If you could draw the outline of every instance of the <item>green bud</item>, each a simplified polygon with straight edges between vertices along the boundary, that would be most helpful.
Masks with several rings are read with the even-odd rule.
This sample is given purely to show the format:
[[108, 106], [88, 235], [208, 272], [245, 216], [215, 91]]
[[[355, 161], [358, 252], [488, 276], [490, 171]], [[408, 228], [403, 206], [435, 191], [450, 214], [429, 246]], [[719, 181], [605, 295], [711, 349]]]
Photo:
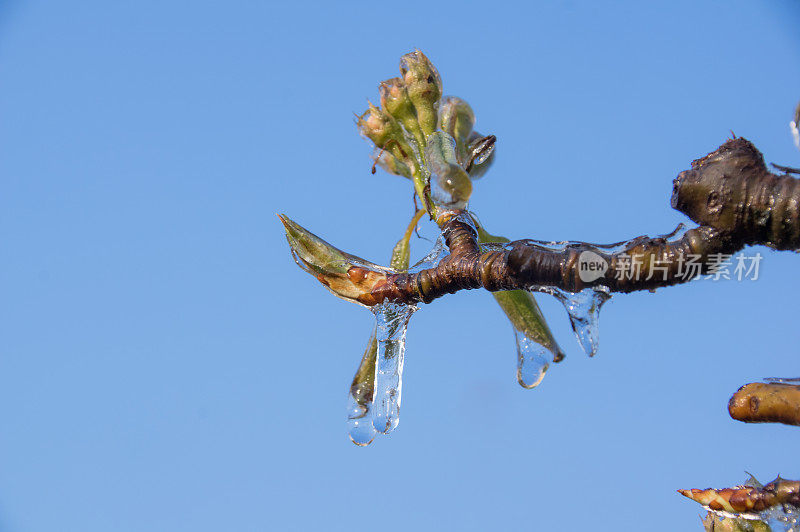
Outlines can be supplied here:
[[466, 165], [467, 155], [467, 143], [475, 123], [475, 116], [470, 106], [465, 100], [452, 96], [445, 96], [442, 102], [439, 112], [440, 129], [454, 138], [456, 142], [456, 153], [458, 160], [462, 165]]
[[390, 138], [396, 140], [401, 136], [402, 132], [395, 120], [381, 108], [377, 107], [370, 102], [367, 110], [362, 115], [358, 116], [356, 122], [360, 132], [374, 143], [376, 147], [381, 148], [385, 147]]
[[373, 288], [386, 281], [386, 275], [391, 271], [364, 260], [341, 251], [307, 230], [284, 215], [278, 215], [285, 228], [286, 236], [297, 264], [304, 270], [313, 275], [335, 295], [343, 299], [368, 306], [378, 303], [371, 294]]
[[287, 240], [296, 258], [316, 273], [337, 274], [346, 274], [350, 266], [350, 262], [347, 255], [301, 226], [284, 215], [277, 215], [284, 226]]
[[468, 174], [458, 163], [455, 151], [455, 140], [445, 132], [438, 131], [428, 135], [425, 150], [426, 159], [430, 172], [431, 197], [436, 205], [449, 209], [465, 209], [472, 191], [472, 184]]
[[412, 149], [400, 124], [384, 110], [370, 103], [368, 109], [361, 115], [357, 117], [357, 125], [361, 133], [372, 141], [378, 149], [387, 151], [407, 166], [412, 167], [415, 163]]
[[402, 78], [397, 77], [381, 82], [379, 89], [382, 108], [385, 110], [398, 121], [412, 134], [422, 142], [423, 137], [420, 126], [418, 122], [416, 109], [410, 99]]
[[400, 63], [400, 71], [410, 99], [416, 108], [417, 118], [423, 133], [427, 135], [432, 133], [437, 129], [438, 121], [438, 107], [442, 94], [442, 84], [440, 75], [428, 58], [421, 51], [417, 50], [402, 57]]

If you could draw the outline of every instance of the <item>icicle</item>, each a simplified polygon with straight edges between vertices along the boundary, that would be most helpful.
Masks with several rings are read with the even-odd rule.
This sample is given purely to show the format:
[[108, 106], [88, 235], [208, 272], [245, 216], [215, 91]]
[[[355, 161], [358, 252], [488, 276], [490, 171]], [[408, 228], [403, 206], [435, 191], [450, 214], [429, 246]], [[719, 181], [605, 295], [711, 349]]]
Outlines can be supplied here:
[[373, 415], [375, 372], [377, 348], [377, 327], [373, 327], [370, 338], [350, 388], [348, 399], [348, 430], [350, 438], [356, 445], [365, 446], [371, 443], [377, 434], [372, 424]]
[[791, 121], [790, 126], [791, 132], [794, 140], [795, 146], [800, 150], [800, 123], [795, 121]]
[[534, 388], [540, 384], [544, 377], [551, 361], [553, 361], [553, 353], [548, 349], [527, 337], [522, 331], [512, 326], [513, 327], [517, 348], [517, 379], [520, 385], [526, 389], [530, 389]]
[[377, 325], [377, 338], [378, 344], [375, 377], [373, 414], [372, 421], [374, 429], [381, 433], [388, 434], [398, 425], [401, 400], [402, 382], [402, 375], [404, 360], [405, 338], [408, 322], [411, 316], [416, 309], [415, 305], [403, 305], [390, 302], [386, 302], [373, 307]]
[[548, 293], [557, 298], [564, 306], [569, 316], [573, 330], [581, 347], [588, 356], [592, 357], [597, 353], [599, 345], [599, 315], [602, 305], [611, 298], [611, 294], [607, 287], [599, 285], [594, 287], [588, 288], [576, 293], [572, 293], [551, 287], [532, 287], [532, 290]]

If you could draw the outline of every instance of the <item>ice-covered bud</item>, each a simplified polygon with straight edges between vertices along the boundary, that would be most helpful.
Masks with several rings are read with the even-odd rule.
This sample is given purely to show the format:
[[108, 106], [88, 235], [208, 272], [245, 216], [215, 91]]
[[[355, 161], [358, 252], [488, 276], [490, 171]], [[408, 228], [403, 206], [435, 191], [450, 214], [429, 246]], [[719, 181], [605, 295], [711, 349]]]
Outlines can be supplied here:
[[400, 70], [409, 98], [416, 108], [417, 118], [423, 133], [427, 135], [432, 133], [437, 129], [438, 119], [438, 108], [442, 93], [442, 83], [441, 78], [437, 70], [427, 57], [420, 50], [416, 50], [401, 57]]
[[391, 140], [397, 140], [402, 136], [402, 131], [396, 121], [387, 113], [382, 109], [370, 103], [368, 109], [361, 115], [357, 117], [356, 123], [359, 130], [364, 136], [368, 138], [379, 148], [387, 148], [386, 144]]
[[477, 179], [483, 176], [493, 163], [495, 150], [496, 137], [493, 135], [484, 136], [474, 130], [470, 136], [467, 149], [467, 160], [465, 167], [467, 171], [472, 179]]
[[793, 121], [790, 124], [791, 131], [793, 136], [794, 142], [797, 148], [800, 149], [800, 104], [799, 102], [796, 108]]
[[397, 77], [381, 82], [379, 89], [382, 108], [392, 116], [399, 122], [412, 134], [422, 139], [420, 124], [418, 122], [416, 110], [408, 94], [402, 78]]
[[[364, 417], [372, 406], [374, 395], [375, 368], [377, 349], [376, 328], [374, 328], [368, 342], [360, 363], [351, 383], [350, 392], [350, 396], [354, 404], [358, 410], [354, 412], [349, 413], [350, 419], [359, 419]], [[369, 427], [367, 427], [368, 433], [371, 426], [371, 420], [368, 420]]]
[[[356, 122], [360, 132], [374, 143], [379, 152], [384, 150], [390, 153], [400, 162], [404, 163], [409, 169], [418, 164], [413, 156], [414, 153], [403, 129], [395, 119], [383, 109], [369, 103], [369, 108], [362, 115], [358, 116]], [[402, 168], [392, 165], [394, 169], [388, 171], [402, 175]]]
[[439, 112], [440, 129], [454, 138], [456, 142], [456, 151], [459, 161], [463, 165], [465, 164], [467, 152], [467, 143], [475, 123], [475, 115], [469, 104], [464, 100], [460, 98], [452, 96], [447, 96], [443, 98]]
[[400, 160], [391, 153], [379, 150], [376, 163], [386, 171], [392, 174], [397, 175], [411, 179], [412, 177], [412, 172], [409, 166]]
[[430, 170], [430, 180], [431, 198], [436, 205], [449, 209], [465, 209], [472, 191], [472, 185], [469, 175], [458, 163], [455, 151], [455, 140], [446, 133], [438, 131], [427, 136], [427, 142], [425, 150], [426, 159]]
[[284, 215], [278, 215], [285, 228], [286, 236], [297, 264], [303, 269], [314, 276], [333, 293], [343, 299], [369, 306], [376, 304], [370, 292], [378, 285], [385, 283], [387, 274], [394, 271], [379, 266], [341, 251], [304, 228]]

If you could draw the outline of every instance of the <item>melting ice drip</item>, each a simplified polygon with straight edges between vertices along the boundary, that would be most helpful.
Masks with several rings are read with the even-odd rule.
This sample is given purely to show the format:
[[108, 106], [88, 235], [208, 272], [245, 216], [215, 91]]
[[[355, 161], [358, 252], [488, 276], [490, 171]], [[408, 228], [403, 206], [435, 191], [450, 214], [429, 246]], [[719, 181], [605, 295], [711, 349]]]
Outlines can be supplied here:
[[[592, 358], [597, 352], [599, 347], [599, 316], [601, 308], [611, 297], [611, 292], [607, 287], [599, 285], [574, 293], [548, 286], [534, 285], [528, 288], [532, 292], [543, 292], [556, 297], [563, 305], [569, 316], [572, 328], [584, 352]], [[538, 344], [525, 336], [522, 332], [515, 329], [518, 355], [518, 380], [523, 387], [532, 388], [541, 382], [555, 353]], [[584, 242], [525, 240], [527, 244], [553, 251], [561, 252], [569, 248], [587, 246]], [[643, 237], [638, 237], [627, 241], [610, 244], [587, 244], [593, 247], [604, 250], [609, 253], [620, 252]], [[681, 238], [686, 230], [685, 224], [679, 224], [673, 232], [658, 237], [664, 239]], [[501, 249], [497, 244], [486, 246], [485, 250]], [[502, 249], [511, 249], [513, 244], [503, 244]]]
[[520, 385], [527, 389], [532, 389], [539, 385], [543, 379], [549, 367], [550, 362], [553, 361], [553, 354], [550, 350], [531, 339], [522, 331], [513, 326], [517, 349], [517, 379]]
[[[351, 388], [348, 403], [348, 426], [350, 438], [356, 445], [363, 446], [370, 444], [378, 433], [388, 434], [398, 426], [401, 401], [406, 331], [411, 316], [417, 309], [416, 305], [408, 305], [389, 302], [385, 302], [370, 309], [377, 320], [362, 365], [371, 365], [374, 376], [371, 381], [361, 383], [355, 389]], [[409, 270], [413, 272], [434, 267], [449, 254], [441, 235], [429, 253]], [[370, 353], [374, 353], [374, 359], [366, 359]], [[377, 344], [375, 350], [371, 349], [373, 343]]]
[[556, 297], [564, 306], [569, 316], [572, 328], [581, 347], [588, 356], [592, 357], [597, 353], [599, 346], [599, 316], [602, 305], [612, 297], [609, 289], [603, 286], [595, 286], [576, 293], [568, 292], [550, 287], [539, 289]]
[[[385, 302], [372, 308], [377, 322], [370, 343], [377, 342], [374, 361], [371, 365], [373, 369], [373, 381], [361, 383], [355, 390], [351, 389], [348, 405], [348, 417], [349, 435], [354, 443], [361, 446], [368, 445], [378, 433], [388, 434], [398, 426], [401, 401], [406, 331], [411, 316], [417, 309], [415, 305], [409, 305]], [[368, 391], [372, 392], [366, 401], [359, 401], [359, 395]], [[368, 353], [372, 351], [368, 345]], [[371, 390], [365, 390], [371, 385]]]
[[359, 374], [365, 368], [366, 373], [373, 375], [371, 379], [361, 381], [351, 387], [348, 399], [348, 430], [350, 438], [356, 445], [365, 446], [372, 442], [377, 433], [372, 425], [374, 393], [374, 372], [377, 347], [377, 326], [374, 326], [362, 362], [359, 368]]
[[374, 307], [377, 325], [377, 337], [378, 345], [375, 369], [374, 402], [372, 424], [376, 431], [387, 435], [398, 426], [401, 400], [402, 384], [402, 374], [404, 362], [405, 340], [408, 322], [416, 307], [412, 305], [404, 305], [388, 302]]
[[[532, 287], [530, 291], [547, 293], [557, 298], [564, 306], [569, 316], [572, 328], [584, 352], [591, 357], [596, 354], [599, 346], [599, 315], [602, 305], [611, 298], [609, 290], [604, 287], [587, 288], [577, 294], [550, 287]], [[524, 332], [514, 327], [514, 331], [517, 348], [517, 379], [520, 385], [527, 389], [532, 389], [540, 384], [556, 354], [553, 350], [549, 349], [526, 336]]]

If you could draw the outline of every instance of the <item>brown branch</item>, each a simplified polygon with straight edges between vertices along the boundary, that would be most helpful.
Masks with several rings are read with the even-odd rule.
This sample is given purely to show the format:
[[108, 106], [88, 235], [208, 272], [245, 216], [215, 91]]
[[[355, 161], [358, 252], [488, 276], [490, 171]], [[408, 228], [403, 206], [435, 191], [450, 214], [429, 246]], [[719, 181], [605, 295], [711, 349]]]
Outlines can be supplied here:
[[[674, 180], [672, 206], [701, 224], [673, 242], [661, 237], [640, 237], [623, 244], [621, 251], [609, 252], [608, 247], [581, 243], [570, 244], [561, 249], [554, 249], [529, 240], [512, 242], [502, 250], [480, 252], [475, 231], [465, 215], [454, 214], [441, 227], [451, 254], [435, 267], [412, 274], [387, 275], [385, 282], [378, 282], [370, 292], [359, 297], [359, 301], [369, 306], [388, 300], [408, 303], [429, 302], [446, 294], [465, 289], [485, 288], [490, 291], [519, 289], [552, 288], [575, 292], [594, 286], [603, 286], [614, 292], [645, 290], [686, 282], [709, 271], [726, 255], [734, 253], [746, 245], [761, 244], [780, 249], [797, 249], [800, 245], [800, 181], [790, 176], [778, 176], [768, 171], [760, 153], [749, 141], [741, 137], [726, 142], [719, 149], [692, 163], [692, 169], [683, 172]], [[589, 251], [605, 263], [605, 272], [595, 279], [580, 275], [581, 255]], [[697, 266], [688, 271], [690, 262]]]
[[730, 416], [734, 419], [749, 423], [775, 422], [790, 425], [800, 426], [800, 385], [794, 385], [783, 383], [750, 383], [740, 388], [731, 398], [728, 405]]

